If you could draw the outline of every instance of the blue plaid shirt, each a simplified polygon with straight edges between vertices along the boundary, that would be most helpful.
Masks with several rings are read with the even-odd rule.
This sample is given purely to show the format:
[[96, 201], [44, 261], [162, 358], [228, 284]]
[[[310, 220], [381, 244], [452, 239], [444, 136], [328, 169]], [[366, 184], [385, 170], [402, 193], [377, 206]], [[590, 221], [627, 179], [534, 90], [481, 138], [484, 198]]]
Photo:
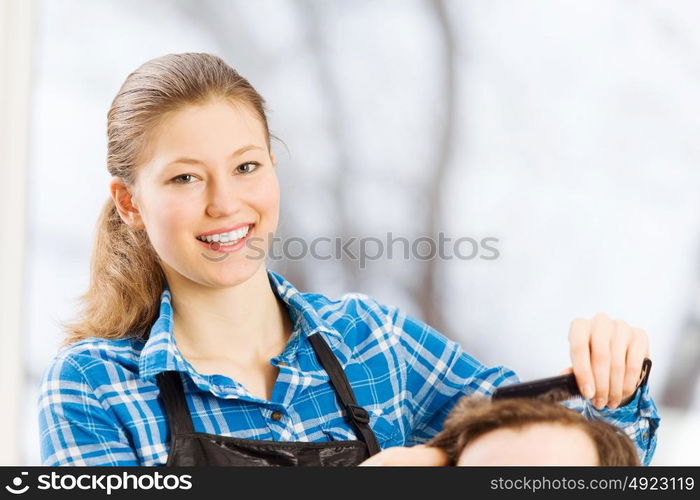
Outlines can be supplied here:
[[[503, 366], [486, 367], [431, 327], [393, 307], [381, 304], [365, 294], [351, 293], [334, 300], [320, 294], [300, 293], [280, 275], [267, 271], [273, 290], [287, 304], [294, 330], [284, 351], [270, 361], [280, 371], [269, 402], [252, 396], [241, 384], [223, 375], [199, 374], [179, 351], [174, 340], [170, 289], [162, 291], [159, 317], [153, 325], [147, 340], [132, 337], [115, 340], [89, 338], [63, 348], [43, 375], [39, 405], [41, 456], [43, 465], [79, 465], [152, 466], [165, 464], [169, 450], [169, 430], [154, 375], [170, 369], [184, 373], [183, 381], [195, 431], [240, 438], [285, 441], [324, 441], [357, 439], [340, 406], [328, 376], [320, 364], [307, 338], [315, 332], [322, 334], [343, 367], [358, 401], [370, 413], [370, 424], [382, 448], [423, 443], [440, 431], [445, 417], [460, 397], [471, 394], [490, 395], [498, 385], [519, 382], [515, 372]], [[567, 403], [590, 417], [600, 417], [623, 428], [636, 444], [641, 461], [648, 466], [655, 448], [659, 416], [645, 386], [627, 406], [613, 410], [596, 410], [589, 402]], [[270, 417], [277, 410], [283, 417], [277, 420]]]

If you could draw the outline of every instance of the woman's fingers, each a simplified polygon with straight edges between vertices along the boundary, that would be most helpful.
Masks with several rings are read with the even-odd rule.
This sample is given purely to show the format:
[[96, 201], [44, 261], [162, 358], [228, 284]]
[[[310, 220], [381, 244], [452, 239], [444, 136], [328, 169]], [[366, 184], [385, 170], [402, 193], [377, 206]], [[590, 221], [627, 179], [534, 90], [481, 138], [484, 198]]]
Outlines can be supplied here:
[[595, 394], [595, 380], [591, 369], [590, 348], [590, 341], [591, 321], [586, 319], [578, 318], [571, 323], [569, 334], [570, 353], [573, 369], [580, 392], [588, 399], [592, 398]]
[[421, 445], [417, 445], [412, 447], [394, 447], [383, 450], [359, 464], [359, 466], [443, 466], [448, 464], [449, 459], [446, 453], [438, 448]]
[[609, 393], [607, 401], [607, 406], [612, 409], [618, 407], [623, 398], [623, 390], [626, 368], [626, 359], [628, 347], [631, 341], [632, 335], [632, 329], [623, 321], [617, 320], [613, 322], [615, 326], [613, 335], [610, 342], [611, 357], [610, 362], [610, 370]]
[[599, 313], [594, 318], [592, 322], [592, 329], [590, 338], [591, 354], [591, 364], [595, 382], [595, 395], [593, 399], [593, 403], [598, 409], [602, 409], [608, 401], [610, 386], [611, 356], [611, 340], [614, 333], [614, 325], [610, 319], [604, 313]]
[[577, 319], [572, 322], [569, 334], [570, 350], [574, 373], [581, 392], [586, 398], [591, 399], [596, 408], [601, 409], [607, 405], [611, 410], [623, 403], [627, 404], [629, 398], [636, 389], [644, 358], [648, 356], [648, 337], [643, 330], [631, 327], [623, 321], [610, 319], [606, 314], [600, 313], [591, 319]]
[[623, 399], [626, 399], [633, 395], [637, 387], [641, 373], [644, 358], [649, 356], [649, 349], [648, 338], [646, 334], [642, 329], [636, 328], [632, 328], [632, 340], [627, 350], [625, 374], [623, 384]]

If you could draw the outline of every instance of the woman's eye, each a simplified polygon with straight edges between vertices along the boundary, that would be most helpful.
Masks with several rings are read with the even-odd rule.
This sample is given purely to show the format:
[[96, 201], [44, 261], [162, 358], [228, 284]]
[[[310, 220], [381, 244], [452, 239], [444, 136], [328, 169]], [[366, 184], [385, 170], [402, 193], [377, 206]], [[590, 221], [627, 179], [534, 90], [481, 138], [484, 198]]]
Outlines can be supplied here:
[[191, 174], [182, 174], [172, 179], [173, 182], [177, 184], [188, 184], [191, 182], [182, 181], [181, 179], [188, 177], [195, 177]]
[[[237, 171], [241, 173], [250, 173], [255, 170], [257, 169], [260, 164], [257, 162], [247, 162], [237, 167]], [[247, 166], [248, 168], [243, 171], [240, 170]]]
[[[237, 167], [236, 169], [237, 173], [246, 174], [253, 172], [260, 166], [260, 163], [254, 161], [252, 162], [247, 162]], [[194, 178], [194, 174], [181, 174], [181, 175], [174, 177], [171, 181], [177, 184], [191, 184], [185, 178]]]

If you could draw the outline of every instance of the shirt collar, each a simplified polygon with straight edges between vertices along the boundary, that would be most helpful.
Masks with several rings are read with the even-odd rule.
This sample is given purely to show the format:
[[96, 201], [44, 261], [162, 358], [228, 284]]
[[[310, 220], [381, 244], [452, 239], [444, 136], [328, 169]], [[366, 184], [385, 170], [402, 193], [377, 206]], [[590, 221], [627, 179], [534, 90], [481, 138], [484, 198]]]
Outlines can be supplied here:
[[[177, 371], [188, 372], [196, 378], [202, 378], [183, 357], [176, 344], [173, 333], [173, 315], [171, 291], [166, 283], [161, 294], [159, 318], [154, 322], [139, 358], [139, 376], [143, 379], [154, 379], [156, 374], [165, 371]], [[306, 299], [295, 287], [279, 274], [267, 269], [268, 278], [275, 293], [287, 306], [293, 326], [293, 330], [287, 347], [280, 357], [289, 360], [296, 354], [300, 332], [307, 337], [315, 333], [321, 333], [332, 348], [338, 347], [342, 340], [342, 335], [321, 318], [313, 304]], [[343, 366], [347, 361], [347, 355], [341, 351], [338, 356]]]

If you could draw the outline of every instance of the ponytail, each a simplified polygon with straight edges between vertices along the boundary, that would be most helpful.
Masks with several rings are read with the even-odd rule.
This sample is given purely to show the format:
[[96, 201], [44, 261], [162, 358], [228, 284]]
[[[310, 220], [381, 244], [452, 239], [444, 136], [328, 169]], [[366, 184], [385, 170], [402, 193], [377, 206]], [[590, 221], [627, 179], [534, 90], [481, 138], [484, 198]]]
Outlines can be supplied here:
[[105, 203], [100, 214], [91, 258], [90, 281], [87, 292], [80, 297], [82, 308], [79, 321], [64, 324], [67, 334], [64, 345], [91, 337], [114, 339], [130, 336], [146, 338], [153, 323], [159, 315], [161, 293], [166, 282], [159, 259], [144, 230], [132, 230], [120, 217], [111, 196]]

